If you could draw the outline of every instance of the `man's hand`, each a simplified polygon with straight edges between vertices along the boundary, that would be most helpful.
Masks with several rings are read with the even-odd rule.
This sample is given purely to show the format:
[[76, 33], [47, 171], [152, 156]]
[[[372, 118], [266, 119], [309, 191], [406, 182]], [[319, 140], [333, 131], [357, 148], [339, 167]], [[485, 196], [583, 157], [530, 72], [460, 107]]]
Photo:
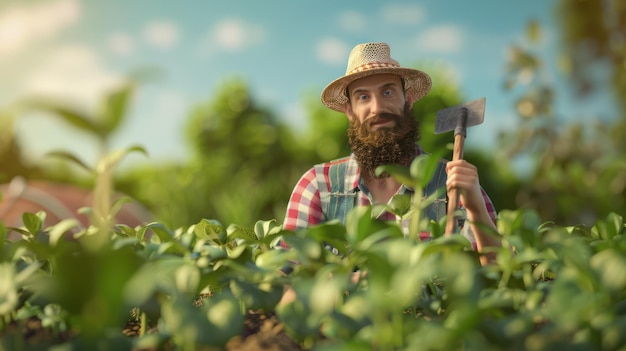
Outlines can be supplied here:
[[[501, 247], [501, 241], [493, 235], [483, 230], [484, 226], [491, 228], [493, 232], [497, 232], [496, 226], [488, 211], [482, 191], [476, 167], [470, 163], [464, 160], [449, 161], [446, 166], [447, 176], [447, 181], [446, 185], [448, 190], [455, 188], [460, 192], [460, 200], [467, 213], [469, 224], [476, 241], [477, 251], [483, 253], [485, 247]], [[495, 260], [495, 253], [488, 253], [481, 257], [481, 263], [484, 265]]]
[[467, 213], [477, 215], [482, 212], [487, 213], [487, 209], [481, 190], [477, 168], [470, 163], [464, 160], [449, 161], [446, 166], [447, 176], [447, 181], [446, 183], [448, 192], [451, 188], [456, 188], [460, 194], [460, 198], [464, 208], [469, 212]]

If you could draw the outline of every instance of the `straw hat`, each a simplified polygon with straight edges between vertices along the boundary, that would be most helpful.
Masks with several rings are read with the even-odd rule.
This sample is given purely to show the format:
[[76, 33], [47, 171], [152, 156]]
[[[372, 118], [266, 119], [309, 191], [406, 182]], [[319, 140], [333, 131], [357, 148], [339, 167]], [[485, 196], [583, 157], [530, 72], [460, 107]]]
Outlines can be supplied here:
[[346, 93], [348, 85], [357, 79], [377, 74], [395, 74], [400, 76], [404, 83], [404, 87], [407, 98], [412, 98], [414, 102], [425, 96], [429, 91], [431, 87], [431, 80], [430, 76], [419, 70], [400, 67], [399, 63], [390, 57], [390, 47], [385, 43], [380, 42], [360, 44], [354, 47], [349, 56], [348, 63], [345, 75], [333, 81], [324, 88], [321, 95], [321, 100], [327, 107], [340, 112], [344, 112], [344, 105], [348, 100]]

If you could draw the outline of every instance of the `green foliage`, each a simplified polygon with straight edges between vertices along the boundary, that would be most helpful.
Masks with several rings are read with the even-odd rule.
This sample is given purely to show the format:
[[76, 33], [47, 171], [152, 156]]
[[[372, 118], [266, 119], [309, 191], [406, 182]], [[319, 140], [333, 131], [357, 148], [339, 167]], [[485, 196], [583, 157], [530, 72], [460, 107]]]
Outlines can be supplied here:
[[[620, 1], [607, 3], [582, 1], [568, 1], [562, 0], [557, 2], [557, 22], [561, 29], [560, 34], [563, 51], [562, 60], [564, 70], [572, 77], [572, 81], [578, 95], [583, 97], [593, 93], [605, 86], [609, 86], [621, 111], [626, 113], [626, 104], [623, 99], [626, 94], [626, 75], [623, 68], [623, 63], [626, 58], [626, 42], [622, 39], [615, 39], [622, 38], [626, 24], [626, 6]], [[597, 74], [597, 68], [607, 69], [607, 74]], [[621, 127], [625, 124], [624, 115], [621, 119]], [[624, 136], [623, 131], [614, 131]]]
[[[626, 342], [621, 331], [626, 320], [626, 224], [620, 215], [613, 213], [589, 227], [582, 225], [563, 227], [543, 220], [532, 210], [501, 211], [497, 229], [502, 238], [502, 247], [493, 248], [498, 258], [491, 265], [483, 266], [468, 240], [461, 235], [439, 236], [425, 242], [412, 235], [404, 236], [399, 223], [375, 220], [372, 207], [360, 206], [350, 211], [345, 225], [331, 222], [296, 231], [285, 231], [275, 220], [258, 220], [253, 227], [231, 223], [226, 227], [220, 220], [204, 218], [194, 224], [173, 230], [158, 221], [134, 228], [121, 225], [104, 226], [96, 220], [69, 239], [59, 240], [59, 232], [74, 229], [68, 221], [44, 228], [45, 213], [24, 213], [24, 227], [11, 229], [22, 233], [22, 239], [4, 242], [0, 255], [0, 312], [3, 322], [0, 333], [2, 346], [19, 351], [31, 346], [64, 347], [73, 349], [158, 347], [166, 349], [222, 348], [241, 335], [249, 310], [276, 314], [288, 337], [304, 349], [327, 350], [359, 348], [399, 350], [531, 350], [572, 349], [619, 350]], [[72, 337], [28, 346], [9, 330], [9, 324], [37, 316], [44, 326], [58, 335], [71, 332]], [[424, 186], [440, 156], [422, 156], [407, 169], [382, 168], [417, 188]], [[132, 309], [145, 326], [137, 339], [126, 338], [120, 332]], [[102, 160], [98, 181], [103, 183], [123, 151]], [[409, 204], [406, 216], [415, 217], [429, 204], [427, 199]], [[411, 233], [431, 229], [428, 222], [414, 221]], [[297, 294], [294, 300], [281, 302], [286, 286]], [[146, 323], [157, 328], [147, 334]], [[289, 249], [276, 246], [281, 239]], [[0, 234], [6, 236], [6, 229], [0, 225]]]
[[[5, 241], [7, 230], [0, 222], [0, 314], [3, 319], [2, 348], [20, 350], [26, 347], [9, 334], [9, 322], [36, 316], [57, 334], [71, 330], [80, 332], [63, 346], [79, 349], [147, 347], [171, 344], [182, 350], [202, 346], [223, 347], [228, 340], [240, 334], [246, 310], [276, 311], [291, 338], [312, 349], [552, 350], [557, 349], [622, 350], [626, 340], [622, 332], [626, 326], [626, 255], [625, 226], [626, 166], [621, 157], [624, 146], [624, 119], [594, 125], [561, 123], [553, 104], [558, 97], [546, 74], [542, 56], [525, 46], [512, 46], [504, 87], [519, 94], [515, 107], [521, 122], [515, 131], [502, 133], [496, 157], [469, 151], [465, 156], [481, 170], [481, 181], [499, 209], [498, 230], [504, 241], [494, 264], [483, 267], [466, 239], [460, 236], [442, 237], [440, 225], [420, 220], [420, 210], [430, 200], [395, 198], [387, 209], [413, 220], [408, 238], [395, 223], [372, 220], [372, 213], [383, 209], [360, 207], [351, 212], [346, 224], [328, 223], [295, 232], [283, 231], [274, 218], [281, 218], [293, 183], [312, 164], [348, 154], [345, 117], [320, 105], [317, 96], [307, 101], [309, 124], [297, 131], [278, 120], [272, 110], [259, 106], [243, 82], [229, 82], [211, 101], [192, 109], [185, 136], [194, 155], [184, 162], [134, 169], [122, 179], [122, 188], [149, 205], [160, 220], [135, 228], [110, 222], [120, 203], [109, 202], [115, 164], [130, 150], [125, 150], [96, 167], [98, 196], [90, 210], [94, 222], [69, 241], [62, 239], [66, 232], [79, 228], [72, 219], [44, 228], [45, 213], [24, 213], [22, 228], [9, 228], [23, 235], [20, 240]], [[583, 91], [591, 91], [590, 63], [608, 62], [618, 100], [623, 96], [623, 46], [619, 40], [607, 41], [617, 33], [624, 8], [617, 0], [604, 7], [589, 1], [562, 1], [571, 72]], [[104, 150], [110, 137], [122, 124], [134, 86], [130, 84], [104, 97], [101, 108], [90, 114], [44, 99], [29, 100], [23, 107], [47, 111], [98, 139]], [[413, 107], [422, 129], [421, 146], [428, 152], [450, 151], [450, 138], [432, 134], [436, 110], [463, 102], [456, 86], [436, 83], [432, 92]], [[158, 331], [130, 341], [119, 332], [131, 308], [138, 308], [143, 321], [158, 324]], [[429, 169], [428, 159], [418, 159], [410, 169], [384, 168], [417, 188]], [[13, 138], [1, 138], [0, 154], [19, 159], [19, 147]], [[531, 49], [542, 38], [541, 26], [532, 21], [527, 31]], [[527, 158], [527, 179], [512, 172], [515, 157]], [[296, 301], [279, 304], [285, 285], [297, 293]], [[422, 65], [438, 81], [449, 81], [440, 68]], [[436, 239], [422, 243], [414, 233], [428, 228]], [[16, 172], [39, 172], [14, 160]], [[279, 238], [289, 245], [288, 251], [274, 247]], [[279, 272], [288, 265], [294, 270], [287, 277]], [[199, 295], [204, 296], [200, 307], [193, 306]], [[599, 50], [587, 51], [590, 42]]]
[[[573, 122], [563, 123], [554, 106], [558, 97], [547, 66], [536, 46], [542, 29], [537, 22], [532, 22], [528, 29], [528, 46], [516, 45], [511, 49], [505, 79], [505, 87], [517, 94], [516, 111], [520, 117], [518, 130], [501, 132], [497, 156], [498, 164], [504, 168], [514, 168], [512, 161], [521, 161], [526, 172], [520, 177], [520, 189], [515, 193], [516, 202], [514, 207], [535, 208], [543, 219], [553, 221], [561, 225], [584, 224], [589, 225], [611, 213], [626, 215], [626, 204], [623, 200], [626, 195], [626, 167], [622, 155], [625, 149], [624, 136], [624, 116], [616, 115], [602, 121], [589, 121], [588, 116], [582, 116], [586, 122]], [[604, 27], [595, 22], [593, 27], [581, 26], [581, 23], [599, 21], [602, 17], [603, 6], [582, 1], [564, 1], [561, 6], [566, 13], [577, 13], [576, 17], [563, 15], [567, 25], [564, 31], [566, 36], [571, 36], [563, 43], [571, 48], [569, 60], [576, 62], [573, 77], [574, 84], [589, 85], [588, 65], [580, 65], [584, 62], [592, 62], [609, 65], [604, 68], [622, 70], [601, 58], [610, 58], [620, 53], [606, 47], [605, 36], [616, 31], [607, 20]], [[592, 42], [600, 50], [590, 55], [588, 50], [579, 50]], [[617, 94], [623, 96], [623, 89], [614, 89]], [[620, 14], [611, 13], [616, 19]], [[623, 43], [617, 45], [623, 51]]]
[[[6, 321], [38, 314], [47, 327], [61, 332], [69, 330], [80, 331], [65, 345], [91, 345], [117, 342], [130, 308], [139, 307], [159, 330], [126, 342], [135, 345], [166, 342], [183, 350], [203, 346], [221, 347], [242, 332], [246, 310], [276, 311], [289, 336], [305, 347], [321, 351], [359, 347], [401, 350], [420, 348], [448, 350], [462, 349], [525, 350], [572, 349], [616, 350], [626, 342], [620, 332], [626, 318], [626, 259], [625, 222], [614, 213], [592, 226], [561, 227], [541, 222], [534, 211], [504, 211], [498, 221], [504, 244], [494, 264], [482, 267], [468, 242], [463, 236], [440, 237], [424, 243], [403, 237], [396, 223], [375, 221], [366, 208], [356, 208], [346, 226], [330, 223], [295, 232], [284, 231], [273, 221], [259, 221], [253, 229], [235, 225], [224, 226], [214, 220], [203, 220], [185, 230], [170, 230], [156, 223], [135, 229], [112, 229], [104, 246], [95, 251], [84, 246], [81, 235], [76, 241], [59, 241], [55, 246], [27, 238], [5, 243], [0, 268], [3, 283], [0, 306]], [[46, 235], [54, 228], [39, 228], [39, 216], [31, 214], [25, 232]], [[284, 285], [294, 288], [298, 299], [279, 305]], [[336, 255], [323, 247], [329, 241], [347, 248]], [[273, 247], [280, 236], [291, 247], [286, 250]], [[209, 293], [200, 307], [193, 304], [201, 293]], [[278, 271], [289, 264], [294, 268], [286, 277]]]
[[303, 172], [314, 164], [346, 153], [345, 133], [346, 118], [342, 116], [329, 116], [328, 109], [317, 108], [310, 113], [312, 126], [299, 135], [273, 112], [257, 103], [244, 82], [234, 80], [225, 84], [220, 93], [209, 101], [194, 107], [186, 124], [185, 138], [188, 142], [193, 156], [184, 163], [155, 165], [133, 170], [123, 177], [120, 188], [147, 204], [159, 220], [173, 227], [181, 226], [196, 222], [203, 218], [220, 218], [227, 222], [252, 226], [258, 218], [278, 218], [283, 216], [292, 187]]

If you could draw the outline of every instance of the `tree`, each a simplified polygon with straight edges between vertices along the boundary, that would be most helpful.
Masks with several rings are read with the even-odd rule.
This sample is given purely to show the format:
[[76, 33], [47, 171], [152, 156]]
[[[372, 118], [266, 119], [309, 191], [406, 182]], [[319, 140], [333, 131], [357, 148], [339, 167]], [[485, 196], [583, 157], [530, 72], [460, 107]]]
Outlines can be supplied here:
[[38, 167], [34, 165], [30, 165], [23, 160], [21, 147], [19, 141], [13, 132], [13, 123], [14, 121], [13, 112], [8, 110], [0, 112], [0, 183], [4, 183], [9, 181], [16, 176], [33, 177], [41, 176], [42, 170]]
[[[611, 121], [599, 121], [594, 124], [577, 122], [562, 123], [553, 107], [557, 93], [549, 78], [548, 62], [541, 58], [541, 54], [531, 49], [541, 38], [541, 26], [536, 22], [530, 22], [527, 34], [530, 49], [517, 44], [512, 47], [505, 84], [506, 89], [520, 88], [515, 108], [521, 120], [515, 132], [503, 132], [500, 137], [500, 162], [512, 167], [510, 159], [524, 159], [531, 171], [516, 198], [518, 206], [537, 209], [544, 220], [550, 220], [562, 225], [590, 224], [611, 212], [626, 213], [626, 205], [623, 200], [626, 195], [626, 166], [621, 157], [626, 144], [624, 140], [624, 118], [617, 116]], [[594, 22], [590, 32], [605, 34], [593, 36], [581, 36], [577, 26], [589, 24], [589, 17], [598, 20], [598, 11], [603, 8], [591, 6], [592, 1], [562, 2], [568, 11], [561, 11], [563, 16], [569, 15], [564, 28], [564, 47], [571, 48], [563, 53], [572, 57], [570, 62], [576, 62], [571, 78], [580, 88], [579, 93], [589, 94], [596, 88], [589, 83], [591, 78], [585, 68], [577, 66], [590, 59], [588, 54], [575, 48], [582, 44], [599, 48], [606, 44], [605, 37], [607, 26], [600, 22]], [[614, 61], [601, 59], [614, 50], [598, 49], [594, 55], [597, 65]], [[624, 100], [624, 90], [620, 87], [614, 87], [613, 91]], [[626, 47], [626, 43], [622, 42], [622, 53]], [[605, 69], [618, 69], [610, 65]], [[597, 11], [590, 14], [586, 11]]]
[[236, 79], [226, 83], [212, 100], [194, 107], [186, 123], [185, 137], [191, 150], [191, 160], [183, 164], [171, 164], [144, 168], [127, 177], [127, 182], [132, 181], [137, 189], [135, 195], [148, 204], [159, 219], [171, 226], [184, 226], [206, 218], [218, 219], [226, 223], [239, 223], [245, 225], [252, 225], [261, 218], [282, 218], [295, 176], [301, 165], [312, 158], [312, 151], [302, 147], [292, 130], [270, 110], [259, 105], [251, 95], [245, 83]]

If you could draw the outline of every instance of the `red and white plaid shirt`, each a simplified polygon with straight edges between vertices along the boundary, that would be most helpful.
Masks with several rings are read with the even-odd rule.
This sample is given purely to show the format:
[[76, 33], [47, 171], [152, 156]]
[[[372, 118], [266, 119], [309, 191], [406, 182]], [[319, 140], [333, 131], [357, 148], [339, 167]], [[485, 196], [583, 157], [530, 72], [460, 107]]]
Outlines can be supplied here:
[[[293, 230], [304, 228], [323, 223], [326, 220], [322, 210], [319, 188], [324, 187], [330, 191], [328, 172], [331, 162], [326, 162], [323, 167], [325, 175], [323, 178], [325, 182], [319, 183], [315, 167], [313, 167], [306, 172], [304, 174], [297, 183], [293, 191], [289, 201], [283, 225], [284, 229]], [[372, 205], [372, 197], [365, 187], [360, 186], [360, 171], [353, 153], [348, 159], [349, 164], [347, 168], [346, 177], [351, 180], [350, 182], [355, 188], [359, 188], [357, 203], [364, 206], [368, 206]], [[481, 188], [484, 200], [491, 219], [496, 222], [496, 212], [492, 202], [486, 192]], [[386, 212], [377, 217], [382, 220], [398, 220], [397, 216], [390, 212]], [[405, 194], [414, 191], [403, 184], [398, 190], [397, 194]], [[467, 234], [463, 231], [465, 236], [473, 242], [475, 241], [471, 232]], [[404, 220], [402, 225], [407, 233], [408, 221]], [[422, 239], [429, 237], [431, 233], [422, 233]], [[422, 151], [418, 149], [418, 155]]]

